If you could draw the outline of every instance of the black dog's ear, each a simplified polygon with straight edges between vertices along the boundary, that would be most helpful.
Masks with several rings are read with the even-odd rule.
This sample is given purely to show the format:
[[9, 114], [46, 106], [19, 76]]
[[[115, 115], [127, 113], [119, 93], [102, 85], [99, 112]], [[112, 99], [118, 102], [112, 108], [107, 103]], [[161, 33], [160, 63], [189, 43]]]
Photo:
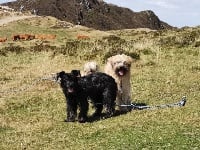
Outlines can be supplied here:
[[72, 69], [71, 74], [76, 77], [81, 77], [81, 75], [80, 70], [73, 70]]
[[64, 71], [60, 71], [62, 72], [57, 73], [57, 77], [56, 79], [58, 82], [59, 78], [60, 78], [64, 77], [62, 76], [66, 74]]

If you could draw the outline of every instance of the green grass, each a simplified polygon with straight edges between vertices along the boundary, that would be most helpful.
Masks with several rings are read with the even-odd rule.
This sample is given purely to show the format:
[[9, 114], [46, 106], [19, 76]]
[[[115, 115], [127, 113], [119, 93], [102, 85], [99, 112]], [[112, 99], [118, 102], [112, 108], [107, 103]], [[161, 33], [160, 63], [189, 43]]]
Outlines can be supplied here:
[[[12, 149], [16, 150], [27, 149], [88, 149], [94, 150], [111, 149], [115, 150], [130, 149], [148, 149], [152, 150], [156, 149], [177, 150], [200, 149], [200, 110], [199, 112], [200, 84], [199, 76], [200, 72], [200, 48], [194, 44], [199, 40], [198, 33], [200, 28], [184, 29], [173, 31], [126, 30], [103, 32], [83, 28], [77, 29], [54, 29], [44, 27], [45, 21], [40, 23], [39, 27], [35, 25], [36, 20], [22, 22], [23, 27], [27, 24], [32, 24], [32, 26], [26, 29], [20, 28], [21, 24], [16, 24], [22, 32], [28, 31], [50, 33], [57, 33], [57, 40], [48, 43], [49, 47], [40, 47], [30, 48], [38, 41], [25, 41], [15, 43], [11, 41], [0, 45], [0, 143], [0, 149], [5, 150]], [[90, 123], [81, 124], [77, 122], [73, 123], [64, 123], [66, 106], [64, 96], [58, 84], [50, 81], [36, 81], [40, 78], [62, 70], [69, 71], [72, 69], [82, 69], [84, 63], [91, 59], [96, 61], [100, 64], [100, 68], [103, 70], [104, 62], [110, 55], [123, 52], [132, 56], [135, 58], [131, 72], [132, 94], [133, 102], [155, 105], [178, 102], [185, 95], [188, 100], [185, 107], [179, 108], [172, 108], [153, 110], [134, 110], [129, 113], [111, 118]], [[89, 34], [95, 38], [85, 41], [80, 41], [75, 38], [79, 32]], [[1, 27], [0, 36], [5, 33], [12, 34], [14, 23], [13, 26]], [[189, 37], [192, 39], [190, 43], [183, 40]], [[175, 37], [176, 42], [173, 41], [171, 37]], [[94, 110], [91, 107], [89, 114]], [[12, 91], [18, 89], [17, 93]], [[14, 46], [19, 46], [18, 49]]]

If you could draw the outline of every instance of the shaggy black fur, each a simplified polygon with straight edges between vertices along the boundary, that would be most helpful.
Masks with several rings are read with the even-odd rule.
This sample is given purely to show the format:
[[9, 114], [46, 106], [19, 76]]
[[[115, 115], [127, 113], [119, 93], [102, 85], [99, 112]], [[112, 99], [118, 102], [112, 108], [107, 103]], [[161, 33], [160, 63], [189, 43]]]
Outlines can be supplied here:
[[104, 73], [99, 73], [101, 72], [91, 74], [81, 77], [77, 77], [77, 74], [73, 72], [69, 73], [66, 73], [63, 71], [57, 74], [57, 76], [58, 80], [60, 78], [61, 83], [61, 87], [65, 95], [67, 104], [67, 116], [66, 121], [69, 122], [74, 122], [76, 120], [78, 105], [80, 109], [80, 112], [78, 116], [78, 121], [81, 122], [86, 122], [87, 120], [87, 114], [89, 107], [88, 98], [90, 98], [94, 104], [95, 110], [93, 116], [100, 116], [102, 112], [103, 108], [103, 104], [106, 108], [106, 117], [108, 117], [112, 116], [115, 110], [115, 103], [117, 91], [117, 85], [114, 79], [110, 76]]
[[80, 70], [72, 70], [71, 73], [72, 74], [77, 77], [81, 77], [81, 75]]

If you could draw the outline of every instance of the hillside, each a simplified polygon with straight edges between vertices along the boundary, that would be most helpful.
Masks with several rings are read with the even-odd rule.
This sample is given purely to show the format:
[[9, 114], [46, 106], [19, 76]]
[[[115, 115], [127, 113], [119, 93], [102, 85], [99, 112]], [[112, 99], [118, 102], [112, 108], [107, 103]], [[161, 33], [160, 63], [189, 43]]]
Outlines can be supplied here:
[[74, 24], [78, 24], [96, 29], [101, 30], [116, 30], [120, 29], [143, 28], [148, 28], [156, 30], [165, 29], [169, 29], [173, 27], [164, 22], [159, 19], [153, 12], [149, 10], [140, 12], [133, 12], [131, 9], [119, 7], [115, 5], [109, 4], [99, 0], [41, 0], [36, 0], [32, 1], [22, 0], [17, 0], [17, 1], [4, 4], [19, 11], [31, 11], [36, 14], [42, 16], [52, 16], [57, 18], [61, 20], [70, 22]]

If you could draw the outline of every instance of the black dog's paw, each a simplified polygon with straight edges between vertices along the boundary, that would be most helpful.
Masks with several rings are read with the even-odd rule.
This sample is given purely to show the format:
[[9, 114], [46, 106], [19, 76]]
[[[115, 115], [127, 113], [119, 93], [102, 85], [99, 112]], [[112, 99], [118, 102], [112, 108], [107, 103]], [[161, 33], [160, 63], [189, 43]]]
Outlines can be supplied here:
[[75, 122], [75, 119], [70, 119], [68, 118], [63, 121], [65, 122]]
[[87, 118], [81, 117], [78, 119], [79, 123], [85, 123], [87, 120]]
[[113, 108], [106, 108], [106, 113], [105, 117], [108, 118], [112, 117], [112, 115], [113, 117], [115, 113], [115, 109]]

